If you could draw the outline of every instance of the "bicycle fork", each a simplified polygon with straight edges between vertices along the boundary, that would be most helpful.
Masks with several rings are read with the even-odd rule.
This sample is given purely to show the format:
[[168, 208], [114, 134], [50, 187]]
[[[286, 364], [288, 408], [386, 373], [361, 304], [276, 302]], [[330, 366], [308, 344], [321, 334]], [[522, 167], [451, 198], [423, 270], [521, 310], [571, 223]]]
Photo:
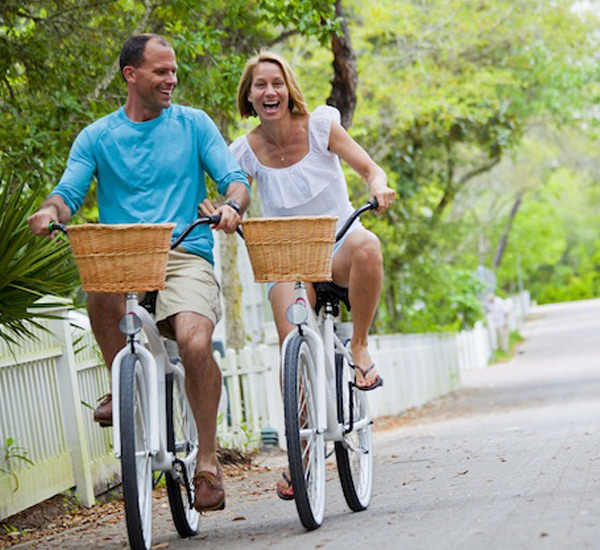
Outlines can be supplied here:
[[335, 387], [335, 371], [334, 364], [335, 348], [333, 326], [333, 315], [331, 305], [327, 304], [321, 333], [314, 313], [307, 305], [305, 283], [297, 282], [295, 287], [296, 299], [288, 308], [286, 315], [287, 320], [292, 324], [296, 325], [297, 329], [289, 333], [283, 343], [281, 353], [282, 358], [286, 356], [286, 348], [291, 338], [296, 334], [302, 335], [308, 345], [315, 363], [315, 376], [317, 392], [317, 429], [319, 434], [324, 434], [326, 440], [342, 441], [344, 436], [342, 426], [337, 422]]
[[153, 461], [161, 465], [167, 460], [165, 450], [161, 444], [161, 433], [167, 431], [160, 424], [158, 396], [160, 395], [159, 370], [164, 374], [164, 365], [159, 369], [153, 353], [141, 344], [140, 335], [142, 328], [147, 330], [151, 345], [154, 337], [150, 331], [153, 324], [149, 325], [146, 311], [138, 305], [137, 295], [133, 293], [128, 293], [126, 301], [126, 313], [119, 325], [120, 330], [127, 336], [127, 345], [119, 351], [113, 360], [111, 372], [112, 376], [113, 412], [113, 447], [116, 458], [121, 459], [120, 408], [120, 372], [123, 359], [130, 354], [134, 354], [140, 362], [140, 372], [146, 400], [146, 409], [144, 413], [144, 418], [147, 422], [146, 427], [146, 435], [149, 441], [149, 448]]

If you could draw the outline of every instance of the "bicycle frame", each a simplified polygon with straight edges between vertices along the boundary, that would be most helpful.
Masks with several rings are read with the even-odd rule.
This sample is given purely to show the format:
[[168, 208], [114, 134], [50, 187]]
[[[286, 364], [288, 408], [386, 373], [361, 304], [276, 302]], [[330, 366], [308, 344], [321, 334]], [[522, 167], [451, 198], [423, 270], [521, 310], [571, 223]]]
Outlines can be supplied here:
[[[119, 386], [121, 362], [126, 355], [133, 353], [137, 355], [142, 366], [143, 377], [146, 388], [145, 394], [148, 399], [147, 407], [148, 429], [153, 470], [166, 471], [173, 469], [174, 456], [172, 452], [167, 451], [166, 416], [160, 412], [166, 410], [165, 381], [165, 374], [173, 373], [183, 384], [184, 376], [182, 365], [171, 362], [155, 322], [147, 311], [139, 305], [136, 293], [128, 293], [126, 300], [126, 315], [135, 315], [141, 322], [142, 330], [133, 335], [129, 335], [127, 344], [117, 354], [112, 365], [112, 390], [114, 402], [119, 404]], [[118, 406], [113, 408], [113, 440], [115, 458], [121, 459], [120, 412]], [[186, 465], [196, 459], [197, 449], [185, 459]], [[149, 350], [142, 342], [141, 336], [142, 332], [146, 337]], [[189, 410], [190, 418], [194, 418]], [[185, 404], [189, 409], [189, 402]]]
[[[350, 365], [352, 362], [352, 357], [335, 332], [334, 328], [335, 322], [331, 303], [326, 303], [322, 314], [320, 322], [312, 308], [306, 305], [309, 304], [305, 283], [297, 282], [295, 286], [295, 302], [306, 310], [305, 321], [298, 324], [296, 329], [292, 330], [286, 337], [282, 346], [281, 357], [286, 357], [286, 349], [290, 339], [299, 334], [304, 337], [316, 361], [317, 399], [317, 416], [318, 432], [323, 433], [326, 441], [343, 441], [346, 432], [344, 426], [338, 422], [336, 406], [335, 383], [335, 352], [342, 353]], [[370, 420], [356, 422], [355, 427], [359, 429]]]
[[[333, 313], [333, 305], [329, 302], [325, 303], [321, 314], [322, 322], [318, 321], [317, 316], [309, 304], [305, 283], [297, 282], [294, 289], [295, 299], [293, 303], [305, 309], [305, 313], [300, 315], [300, 321], [291, 323], [298, 327], [289, 333], [283, 342], [280, 356], [282, 360], [286, 355], [287, 347], [291, 338], [296, 335], [304, 336], [316, 361], [317, 399], [317, 420], [319, 433], [323, 433], [326, 441], [343, 441], [345, 436], [352, 428], [359, 429], [363, 428], [371, 419], [365, 419], [352, 424], [348, 429], [338, 422], [336, 406], [335, 375], [335, 352], [343, 354], [349, 365], [353, 364], [352, 357], [335, 333], [335, 319]], [[341, 240], [354, 222], [364, 212], [378, 208], [378, 203], [376, 199], [372, 199], [363, 206], [353, 212], [336, 236], [336, 242]]]

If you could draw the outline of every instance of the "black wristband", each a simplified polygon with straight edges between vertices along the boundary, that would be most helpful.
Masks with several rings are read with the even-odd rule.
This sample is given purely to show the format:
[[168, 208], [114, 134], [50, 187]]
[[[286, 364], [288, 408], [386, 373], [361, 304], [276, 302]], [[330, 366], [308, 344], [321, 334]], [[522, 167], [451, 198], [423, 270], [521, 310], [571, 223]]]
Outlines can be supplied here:
[[237, 213], [239, 216], [241, 212], [241, 209], [240, 204], [236, 201], [229, 199], [231, 200], [227, 200], [224, 204], [229, 206], [234, 209]]

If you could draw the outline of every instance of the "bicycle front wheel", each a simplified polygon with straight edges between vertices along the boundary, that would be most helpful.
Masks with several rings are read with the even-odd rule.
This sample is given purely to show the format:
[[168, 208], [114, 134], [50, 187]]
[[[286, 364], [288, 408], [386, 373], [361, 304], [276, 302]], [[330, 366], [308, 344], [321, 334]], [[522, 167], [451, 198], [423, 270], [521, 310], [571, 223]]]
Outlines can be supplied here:
[[318, 528], [322, 523], [325, 505], [325, 455], [324, 436], [317, 431], [317, 390], [316, 367], [308, 345], [302, 336], [296, 335], [289, 341], [284, 360], [284, 406], [287, 448], [291, 480], [297, 509], [301, 522], [306, 529], [311, 530]]
[[166, 475], [166, 484], [173, 521], [178, 532], [181, 537], [189, 537], [198, 534], [200, 523], [200, 515], [193, 506], [194, 493], [193, 478], [195, 471], [198, 443], [197, 432], [181, 379], [171, 373], [166, 375], [166, 394], [167, 448], [175, 455], [176, 459], [173, 470]]
[[136, 354], [125, 355], [120, 367], [119, 392], [122, 482], [126, 523], [131, 550], [147, 550], [151, 548], [152, 532], [152, 492], [153, 484], [148, 421], [148, 402], [142, 365]]
[[343, 441], [335, 443], [335, 452], [338, 471], [343, 492], [346, 502], [352, 511], [361, 511], [366, 509], [370, 501], [372, 487], [373, 461], [371, 420], [365, 392], [357, 390], [352, 385], [353, 380], [352, 369], [343, 355], [336, 352], [335, 360], [336, 366], [336, 387], [338, 420], [346, 431], [352, 429], [344, 437]]

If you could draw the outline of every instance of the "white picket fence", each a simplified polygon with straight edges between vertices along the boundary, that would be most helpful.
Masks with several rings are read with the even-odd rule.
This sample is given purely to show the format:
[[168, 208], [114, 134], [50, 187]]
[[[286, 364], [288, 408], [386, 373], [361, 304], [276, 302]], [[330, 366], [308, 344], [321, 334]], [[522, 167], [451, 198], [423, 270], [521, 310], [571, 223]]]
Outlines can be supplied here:
[[[97, 399], [109, 390], [109, 380], [90, 332], [70, 326], [66, 305], [53, 305], [51, 310], [59, 319], [42, 322], [49, 331], [36, 331], [37, 340], [24, 342], [16, 348], [10, 349], [0, 342], [0, 448], [0, 494], [0, 520], [45, 499], [74, 487], [83, 504], [92, 505], [96, 495], [118, 482], [119, 465], [112, 455], [112, 435], [110, 429], [102, 429], [92, 421], [92, 413]], [[456, 334], [416, 334], [373, 336], [370, 341], [370, 351], [385, 381], [383, 389], [368, 395], [373, 416], [394, 415], [452, 391], [460, 384], [460, 371], [486, 366], [493, 349], [489, 331], [479, 324], [474, 330]], [[228, 350], [224, 357], [215, 354], [224, 376], [224, 390], [220, 408], [218, 435], [221, 444], [226, 447], [253, 448], [260, 445], [262, 431], [275, 430], [281, 444], [284, 439], [283, 413], [279, 387], [279, 355], [276, 342], [248, 347], [238, 353]], [[24, 454], [33, 464], [17, 457]]]

